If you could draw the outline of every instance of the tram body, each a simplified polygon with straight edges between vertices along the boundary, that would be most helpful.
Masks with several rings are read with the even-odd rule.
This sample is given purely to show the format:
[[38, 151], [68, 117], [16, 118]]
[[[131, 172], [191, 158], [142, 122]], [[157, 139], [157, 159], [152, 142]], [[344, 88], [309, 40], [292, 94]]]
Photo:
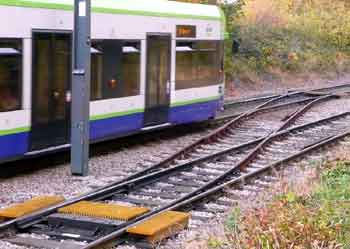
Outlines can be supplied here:
[[[90, 117], [90, 135], [91, 143], [160, 127], [201, 121], [214, 118], [218, 110], [222, 107], [224, 90], [223, 57], [224, 24], [222, 12], [215, 6], [184, 3], [162, 0], [92, 0], [91, 90]], [[11, 0], [0, 0], [0, 103], [0, 161], [7, 161], [57, 150], [68, 147], [70, 138], [71, 68], [73, 13], [72, 1], [68, 0]]]

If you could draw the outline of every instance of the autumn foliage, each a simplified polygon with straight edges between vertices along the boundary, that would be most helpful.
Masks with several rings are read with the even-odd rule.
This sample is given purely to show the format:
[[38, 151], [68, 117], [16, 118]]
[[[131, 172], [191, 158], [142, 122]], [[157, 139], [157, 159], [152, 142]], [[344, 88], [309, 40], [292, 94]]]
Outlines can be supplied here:
[[294, 74], [311, 72], [340, 74], [349, 71], [350, 65], [350, 9], [348, 1], [310, 0], [243, 0], [239, 16], [232, 15], [229, 20], [232, 37], [240, 42], [240, 49], [227, 64], [227, 75], [231, 78], [236, 78], [248, 73], [262, 74], [280, 72], [289, 72]]

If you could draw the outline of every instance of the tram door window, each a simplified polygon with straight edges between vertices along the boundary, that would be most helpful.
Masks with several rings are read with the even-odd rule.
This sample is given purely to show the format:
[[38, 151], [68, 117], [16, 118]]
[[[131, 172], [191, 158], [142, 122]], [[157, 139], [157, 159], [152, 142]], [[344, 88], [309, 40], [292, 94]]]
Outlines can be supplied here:
[[90, 95], [91, 100], [95, 100], [102, 99], [102, 78], [102, 69], [103, 71], [102, 65], [103, 67], [102, 60], [102, 52], [98, 50], [93, 47], [91, 47], [91, 97]]
[[31, 149], [34, 150], [42, 149], [51, 146], [56, 146], [68, 143], [70, 132], [70, 104], [71, 98], [70, 94], [71, 84], [71, 40], [72, 38], [70, 33], [48, 33], [38, 32], [33, 34], [33, 70], [32, 93], [32, 120], [31, 143]]
[[100, 41], [93, 41], [92, 46], [91, 81], [91, 99], [94, 100], [106, 99], [133, 96], [139, 95], [140, 91], [140, 41], [102, 40]]
[[22, 44], [21, 39], [0, 39], [0, 112], [4, 112], [16, 110], [20, 109], [21, 106], [22, 90]]
[[144, 126], [155, 125], [165, 123], [168, 121], [168, 115], [170, 100], [170, 63], [171, 35], [147, 35], [147, 71], [146, 94], [146, 104], [144, 120]]

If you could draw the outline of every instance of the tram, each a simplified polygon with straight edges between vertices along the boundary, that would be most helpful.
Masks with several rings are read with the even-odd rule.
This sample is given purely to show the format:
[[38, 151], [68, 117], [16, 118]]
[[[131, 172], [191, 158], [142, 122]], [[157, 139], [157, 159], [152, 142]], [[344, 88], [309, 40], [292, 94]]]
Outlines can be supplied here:
[[[224, 84], [223, 62], [224, 16], [218, 6], [186, 3], [163, 0], [92, 0], [91, 33], [91, 69], [90, 136], [91, 142], [97, 142], [157, 128], [201, 121], [214, 118], [217, 112], [223, 106]], [[70, 146], [71, 104], [73, 0], [0, 0], [0, 99], [0, 161], [2, 162], [59, 150]]]

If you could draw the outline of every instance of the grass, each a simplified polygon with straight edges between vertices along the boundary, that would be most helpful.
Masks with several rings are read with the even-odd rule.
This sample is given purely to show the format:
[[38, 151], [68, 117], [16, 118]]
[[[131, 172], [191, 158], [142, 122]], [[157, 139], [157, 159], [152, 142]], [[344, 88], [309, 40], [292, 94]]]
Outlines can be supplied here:
[[[241, 0], [240, 10], [224, 7], [228, 20], [228, 30], [233, 33], [233, 38], [240, 42], [240, 47], [237, 53], [233, 55], [227, 51], [226, 66], [226, 75], [228, 79], [254, 79], [267, 77], [278, 78], [285, 74], [305, 75], [311, 73], [336, 75], [349, 72], [350, 64], [350, 9], [348, 1], [336, 0], [332, 1], [326, 0]], [[240, 14], [232, 14], [234, 12]]]
[[244, 249], [257, 248], [265, 249], [272, 248], [296, 248], [300, 249], [309, 248], [350, 248], [350, 162], [344, 161], [339, 161], [333, 166], [329, 166], [321, 174], [319, 183], [310, 194], [298, 194], [297, 192], [289, 191], [284, 194], [278, 195], [264, 208], [256, 209], [243, 215], [240, 214], [239, 210], [234, 209], [228, 218], [226, 224], [227, 235], [230, 243], [230, 248], [240, 248]]

